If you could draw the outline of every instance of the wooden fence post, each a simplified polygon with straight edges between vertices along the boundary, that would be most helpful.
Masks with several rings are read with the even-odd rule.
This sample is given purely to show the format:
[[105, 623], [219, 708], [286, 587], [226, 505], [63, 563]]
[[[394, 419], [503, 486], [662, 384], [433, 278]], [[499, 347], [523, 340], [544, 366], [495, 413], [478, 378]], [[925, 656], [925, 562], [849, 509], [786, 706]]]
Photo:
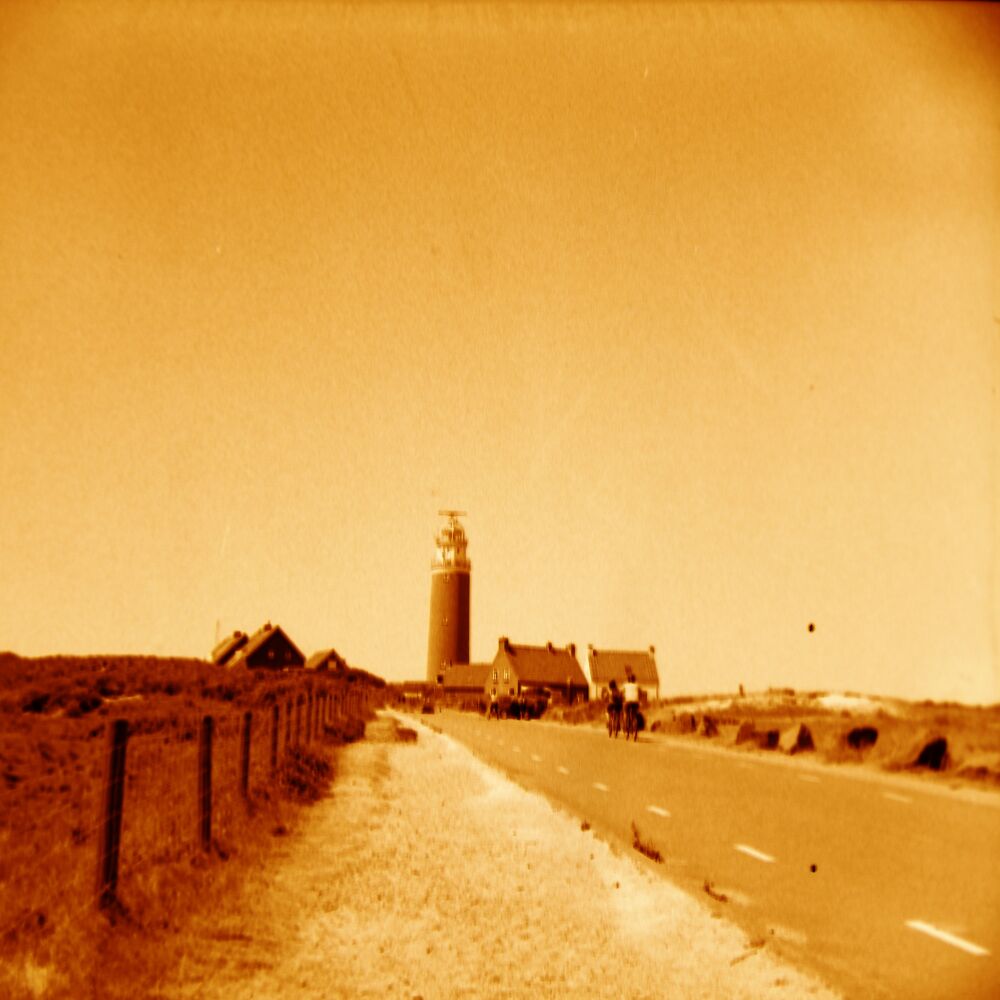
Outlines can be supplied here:
[[246, 801], [249, 797], [249, 780], [253, 715], [251, 711], [245, 711], [243, 719], [242, 736], [240, 752], [240, 785], [242, 796]]
[[127, 720], [115, 720], [110, 728], [108, 743], [108, 763], [104, 788], [98, 860], [98, 904], [103, 908], [113, 903], [116, 899], [123, 806], [128, 725]]
[[278, 746], [280, 727], [280, 708], [277, 703], [272, 706], [271, 746], [270, 751], [270, 766], [272, 777], [276, 771], [278, 763]]
[[202, 849], [208, 851], [211, 845], [212, 793], [211, 781], [212, 767], [213, 717], [205, 716], [202, 721], [199, 744], [198, 789], [199, 834]]

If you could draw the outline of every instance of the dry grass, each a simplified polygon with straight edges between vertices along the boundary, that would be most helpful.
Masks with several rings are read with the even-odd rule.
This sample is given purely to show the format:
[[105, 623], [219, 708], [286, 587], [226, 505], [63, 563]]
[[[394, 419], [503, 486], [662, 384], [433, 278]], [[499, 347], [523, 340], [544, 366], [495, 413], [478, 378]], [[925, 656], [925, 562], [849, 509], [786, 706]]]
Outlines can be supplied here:
[[[201, 662], [140, 657], [23, 660], [4, 653], [0, 663], [0, 996], [12, 997], [136, 996], [138, 983], [156, 972], [184, 942], [183, 929], [190, 915], [220, 903], [250, 867], [267, 863], [276, 836], [291, 829], [303, 804], [316, 799], [332, 778], [331, 748], [361, 735], [365, 723], [357, 718], [337, 718], [321, 729], [310, 747], [286, 745], [287, 737], [305, 739], [305, 718], [288, 727], [288, 705], [310, 694], [341, 693], [352, 683], [346, 676], [228, 672]], [[97, 860], [102, 788], [107, 764], [107, 723], [113, 718], [129, 719], [118, 903], [101, 911], [98, 907]], [[203, 715], [214, 716], [212, 841], [207, 852], [200, 845], [197, 806], [198, 728]], [[248, 797], [242, 795], [239, 763], [243, 712], [253, 709]], [[271, 705], [279, 705], [279, 770], [271, 775]]]

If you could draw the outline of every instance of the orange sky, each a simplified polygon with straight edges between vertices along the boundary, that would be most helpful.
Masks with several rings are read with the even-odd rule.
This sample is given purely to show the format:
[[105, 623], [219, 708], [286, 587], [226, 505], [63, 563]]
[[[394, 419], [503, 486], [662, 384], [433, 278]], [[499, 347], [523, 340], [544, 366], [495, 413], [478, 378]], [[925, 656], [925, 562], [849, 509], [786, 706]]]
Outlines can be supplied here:
[[656, 648], [666, 693], [774, 686], [1000, 701], [998, 507], [1000, 10], [950, 5], [623, 5], [588, 7], [125, 2], [0, 5], [0, 477], [0, 646], [25, 654], [116, 651], [207, 656], [217, 632], [279, 621], [306, 653], [333, 644], [351, 662], [392, 679], [424, 675], [433, 535], [439, 506], [469, 510], [473, 658], [491, 659], [498, 639]]

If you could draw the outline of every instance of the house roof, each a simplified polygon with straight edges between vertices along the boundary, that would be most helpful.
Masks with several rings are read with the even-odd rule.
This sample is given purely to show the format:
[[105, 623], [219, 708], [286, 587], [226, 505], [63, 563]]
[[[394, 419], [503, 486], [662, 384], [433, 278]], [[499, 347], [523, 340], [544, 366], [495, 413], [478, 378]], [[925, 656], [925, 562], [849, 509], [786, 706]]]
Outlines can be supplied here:
[[639, 685], [658, 685], [658, 675], [652, 647], [646, 650], [629, 651], [625, 650], [600, 650], [590, 647], [588, 651], [588, 664], [592, 682], [596, 684], [604, 684], [613, 679], [619, 684], [625, 681], [626, 667], [630, 667]]
[[216, 645], [211, 654], [211, 658], [212, 662], [218, 665], [224, 665], [233, 655], [238, 650], [247, 642], [248, 638], [244, 632], [240, 631], [235, 631], [232, 635], [228, 636]]
[[247, 658], [270, 642], [279, 634], [304, 664], [305, 657], [280, 626], [268, 622], [251, 636], [246, 643], [239, 651], [239, 659]]
[[489, 676], [492, 667], [492, 663], [471, 663], [465, 664], [460, 663], [449, 665], [444, 672], [443, 685], [445, 690], [452, 688], [483, 688]]
[[332, 669], [343, 670], [347, 668], [347, 662], [339, 655], [335, 649], [331, 648], [314, 652], [308, 659], [305, 665], [307, 669]]
[[521, 645], [512, 643], [505, 638], [501, 638], [494, 663], [500, 660], [508, 660], [520, 683], [549, 686], [564, 686], [568, 683], [577, 686], [587, 686], [587, 680], [576, 658], [574, 646], [561, 648], [549, 643], [544, 646]]

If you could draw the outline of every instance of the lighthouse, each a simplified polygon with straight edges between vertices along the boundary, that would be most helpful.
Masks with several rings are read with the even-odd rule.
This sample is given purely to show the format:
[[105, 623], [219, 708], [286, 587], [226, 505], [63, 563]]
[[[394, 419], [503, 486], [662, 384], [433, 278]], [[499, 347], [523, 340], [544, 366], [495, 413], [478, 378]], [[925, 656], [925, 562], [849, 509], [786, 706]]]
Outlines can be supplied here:
[[465, 515], [464, 511], [442, 510], [438, 514], [448, 519], [438, 532], [434, 559], [431, 566], [431, 594], [427, 670], [427, 682], [431, 684], [441, 683], [446, 667], [454, 663], [468, 663], [470, 646], [470, 594], [471, 564], [467, 555], [467, 536], [458, 518]]

